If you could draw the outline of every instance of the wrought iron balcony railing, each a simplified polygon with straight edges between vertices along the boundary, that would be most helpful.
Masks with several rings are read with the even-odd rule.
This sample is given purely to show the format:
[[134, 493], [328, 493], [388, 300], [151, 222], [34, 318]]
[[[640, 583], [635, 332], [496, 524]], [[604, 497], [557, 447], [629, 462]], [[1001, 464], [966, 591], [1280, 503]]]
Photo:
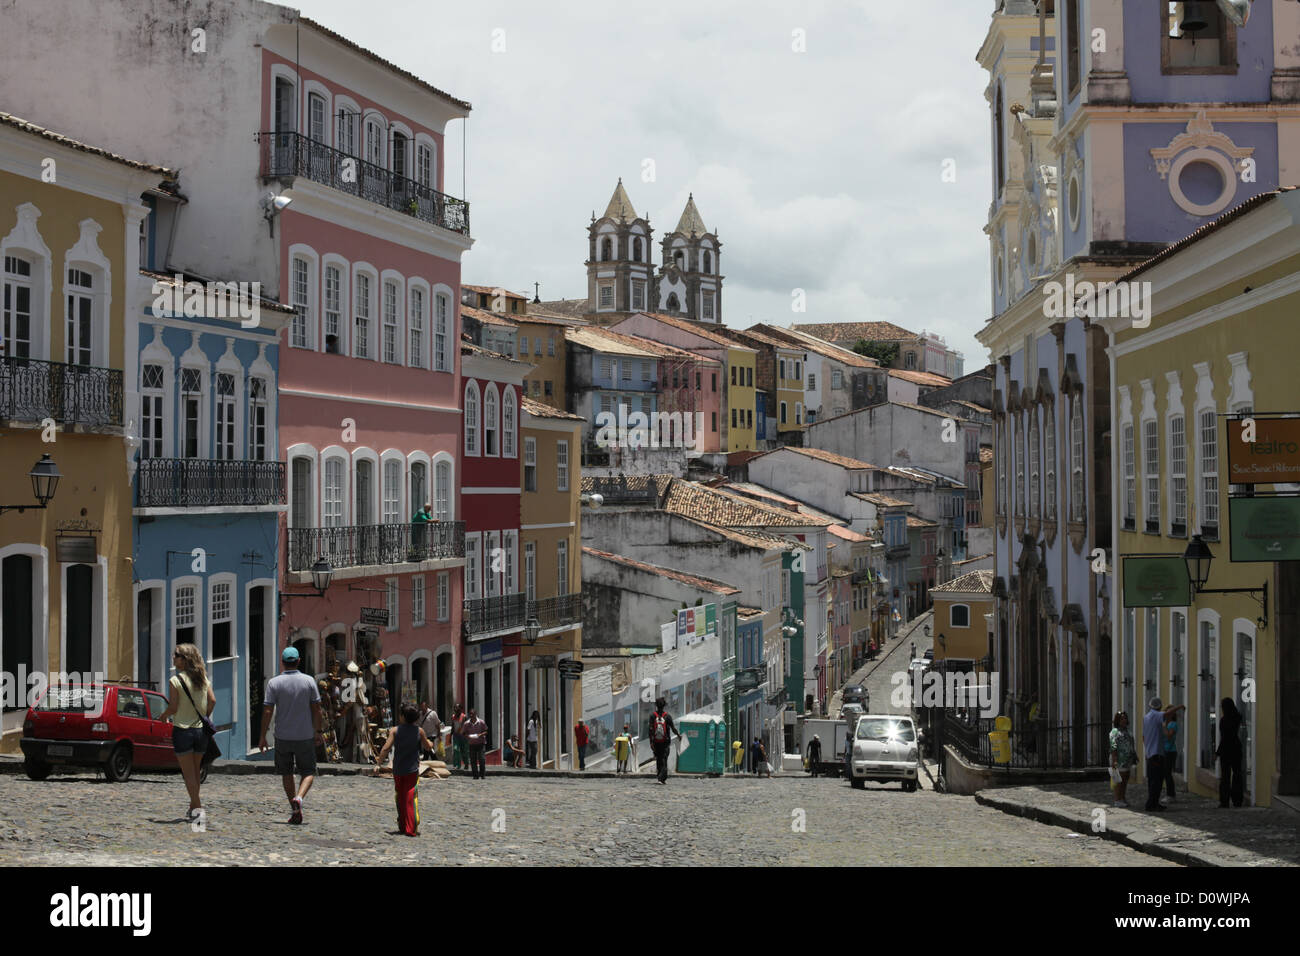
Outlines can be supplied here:
[[888, 560], [895, 560], [910, 556], [910, 544], [903, 544], [901, 545], [895, 545], [887, 547], [886, 552], [886, 556]]
[[334, 569], [364, 566], [375, 566], [464, 557], [464, 521], [436, 521], [423, 523], [398, 523], [375, 525], [288, 529], [287, 569], [291, 571], [309, 571], [316, 561], [324, 557]]
[[526, 620], [527, 603], [525, 594], [520, 593], [490, 597], [464, 600], [463, 609], [463, 627], [467, 634], [477, 634], [523, 627]]
[[631, 484], [626, 476], [600, 476], [584, 480], [583, 491], [601, 495], [605, 505], [642, 504], [654, 504], [657, 500], [658, 490], [652, 479], [644, 477], [636, 477]]
[[572, 623], [576, 623], [582, 620], [583, 606], [581, 592], [562, 595], [533, 601], [528, 603], [527, 618], [536, 618], [544, 629]]
[[0, 357], [0, 418], [18, 421], [39, 422], [49, 417], [59, 423], [106, 427], [123, 425], [123, 374], [121, 370], [69, 364], [19, 357]]
[[264, 132], [259, 134], [262, 176], [268, 178], [300, 176], [454, 232], [469, 235], [469, 203], [442, 193], [433, 188], [294, 132]]
[[137, 470], [137, 506], [244, 506], [285, 504], [285, 463], [271, 461], [146, 458], [140, 461]]

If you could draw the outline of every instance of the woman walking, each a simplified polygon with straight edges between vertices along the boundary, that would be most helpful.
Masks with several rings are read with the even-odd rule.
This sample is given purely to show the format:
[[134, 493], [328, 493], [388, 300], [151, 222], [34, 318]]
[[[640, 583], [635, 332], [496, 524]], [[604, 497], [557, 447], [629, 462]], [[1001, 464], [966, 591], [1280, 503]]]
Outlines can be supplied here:
[[1229, 797], [1234, 807], [1241, 807], [1244, 799], [1244, 784], [1242, 776], [1242, 748], [1239, 734], [1242, 723], [1242, 716], [1231, 698], [1224, 698], [1221, 702], [1219, 725], [1219, 742], [1215, 752], [1220, 761], [1220, 808], [1229, 808]]
[[1115, 797], [1114, 805], [1119, 808], [1127, 808], [1126, 792], [1132, 768], [1137, 762], [1135, 742], [1129, 730], [1129, 718], [1126, 712], [1117, 712], [1113, 719], [1113, 728], [1109, 736], [1112, 779], [1118, 774], [1118, 782], [1113, 782]]
[[525, 744], [527, 765], [532, 769], [536, 769], [536, 762], [538, 746], [538, 739], [540, 724], [540, 711], [534, 710], [527, 723]]
[[169, 681], [170, 692], [168, 706], [158, 719], [162, 720], [173, 719], [172, 743], [190, 800], [190, 806], [186, 819], [191, 820], [197, 811], [202, 811], [200, 795], [200, 770], [207, 744], [203, 718], [211, 713], [215, 705], [215, 697], [207, 676], [202, 656], [195, 645], [187, 643], [177, 646], [172, 660], [177, 672]]

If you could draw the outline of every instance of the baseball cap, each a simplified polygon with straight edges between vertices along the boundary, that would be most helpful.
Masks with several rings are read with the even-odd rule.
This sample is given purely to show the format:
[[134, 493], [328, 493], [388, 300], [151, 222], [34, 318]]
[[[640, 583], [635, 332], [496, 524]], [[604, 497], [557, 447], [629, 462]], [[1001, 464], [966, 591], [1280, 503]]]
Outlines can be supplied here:
[[282, 661], [287, 662], [295, 662], [299, 660], [299, 653], [297, 649], [291, 646], [290, 647], [286, 647], [282, 653]]

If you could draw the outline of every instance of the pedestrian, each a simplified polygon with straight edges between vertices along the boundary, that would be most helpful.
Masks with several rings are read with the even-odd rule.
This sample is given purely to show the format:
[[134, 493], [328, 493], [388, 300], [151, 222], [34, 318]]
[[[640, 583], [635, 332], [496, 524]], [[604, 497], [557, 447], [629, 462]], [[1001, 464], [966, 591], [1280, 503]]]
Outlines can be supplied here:
[[766, 748], [761, 739], [756, 739], [758, 761], [757, 762], [759, 776], [766, 776], [770, 778], [771, 774], [771, 767]]
[[760, 774], [761, 770], [761, 761], [763, 758], [763, 749], [759, 737], [756, 736], [751, 744], [749, 749], [750, 757], [751, 769], [754, 774]]
[[453, 766], [457, 769], [462, 769], [467, 764], [467, 748], [464, 730], [464, 724], [466, 719], [463, 706], [457, 703], [454, 710], [452, 722], [453, 732]]
[[1149, 708], [1143, 719], [1144, 756], [1147, 762], [1146, 771], [1148, 794], [1145, 809], [1149, 811], [1158, 811], [1166, 809], [1159, 799], [1164, 780], [1163, 741], [1163, 706], [1159, 697], [1149, 700]]
[[813, 778], [819, 777], [819, 767], [822, 756], [821, 744], [819, 735], [815, 735], [809, 745], [807, 754], [808, 766]]
[[1220, 762], [1219, 804], [1221, 808], [1229, 808], [1229, 798], [1233, 807], [1241, 808], [1244, 801], [1244, 783], [1242, 775], [1242, 763], [1243, 753], [1240, 735], [1243, 718], [1232, 699], [1224, 698], [1221, 702], [1218, 730], [1219, 740], [1215, 753]]
[[472, 775], [474, 779], [485, 779], [485, 753], [488, 736], [488, 728], [486, 723], [477, 713], [476, 708], [471, 707], [462, 728], [465, 736]]
[[1112, 772], [1112, 785], [1115, 796], [1114, 806], [1127, 809], [1126, 792], [1132, 768], [1137, 762], [1135, 743], [1129, 729], [1129, 718], [1126, 712], [1115, 712], [1113, 719], [1113, 728], [1109, 735], [1110, 755], [1110, 764]]
[[737, 774], [743, 772], [744, 748], [742, 741], [738, 739], [732, 743], [733, 765], [733, 772]]
[[[161, 721], [173, 720], [172, 745], [181, 769], [190, 804], [185, 819], [192, 820], [197, 813], [202, 819], [203, 811], [200, 795], [200, 779], [201, 765], [208, 746], [203, 718], [212, 712], [215, 705], [215, 698], [211, 684], [207, 678], [202, 655], [194, 644], [184, 643], [176, 646], [173, 661], [177, 673], [169, 679], [170, 694], [167, 707], [157, 719]], [[196, 698], [204, 699], [204, 708], [199, 711]]]
[[631, 737], [629, 725], [624, 723], [622, 733], [614, 740], [614, 754], [616, 761], [616, 773], [628, 773], [627, 766], [631, 748]]
[[428, 525], [433, 519], [431, 512], [431, 506], [430, 502], [425, 502], [422, 507], [412, 518], [412, 541], [413, 549], [418, 553], [414, 556], [420, 560], [424, 560], [424, 554], [428, 549], [428, 536], [429, 532]]
[[527, 763], [530, 769], [537, 769], [538, 744], [540, 728], [540, 712], [535, 709], [527, 722], [525, 743]]
[[579, 719], [574, 729], [575, 742], [578, 755], [579, 765], [578, 769], [585, 772], [585, 754], [589, 738], [589, 732], [583, 720]]
[[1175, 768], [1177, 763], [1177, 737], [1179, 725], [1177, 718], [1178, 711], [1185, 710], [1185, 705], [1177, 705], [1169, 704], [1164, 710], [1163, 741], [1164, 776], [1168, 801], [1176, 802], [1176, 791], [1174, 777]]
[[666, 711], [666, 698], [660, 697], [655, 700], [655, 710], [650, 717], [648, 737], [651, 743], [655, 758], [658, 782], [666, 785], [668, 774], [668, 759], [672, 733], [676, 733], [679, 741], [682, 735], [677, 730], [670, 715]]
[[419, 723], [421, 716], [414, 706], [407, 704], [402, 707], [401, 712], [403, 723], [390, 729], [386, 740], [378, 756], [378, 764], [382, 767], [391, 749], [393, 753], [393, 773], [399, 832], [412, 837], [419, 835], [418, 783], [420, 771], [420, 753], [431, 749], [430, 741]]
[[[275, 714], [275, 764], [292, 809], [289, 824], [300, 826], [303, 822], [302, 803], [313, 784], [316, 771], [315, 742], [322, 737], [322, 713], [317, 685], [313, 679], [298, 670], [300, 660], [298, 650], [290, 645], [282, 653], [283, 672], [268, 681], [264, 701], [259, 750], [264, 753], [267, 748], [267, 734]], [[302, 781], [295, 787], [295, 769]]]
[[422, 745], [428, 748], [427, 754], [431, 757], [436, 756], [436, 743], [439, 739], [441, 734], [441, 723], [437, 712], [430, 707], [427, 701], [422, 701], [419, 718], [419, 726], [425, 737], [426, 743]]
[[517, 768], [522, 767], [524, 758], [524, 750], [520, 747], [517, 735], [511, 735], [508, 740], [503, 755], [505, 759], [506, 766]]

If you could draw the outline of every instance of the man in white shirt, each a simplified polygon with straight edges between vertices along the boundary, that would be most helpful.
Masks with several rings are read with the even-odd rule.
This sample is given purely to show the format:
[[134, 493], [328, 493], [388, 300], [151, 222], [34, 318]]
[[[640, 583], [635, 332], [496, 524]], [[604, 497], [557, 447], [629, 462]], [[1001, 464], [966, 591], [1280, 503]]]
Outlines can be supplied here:
[[430, 708], [427, 701], [422, 701], [421, 706], [421, 719], [419, 725], [432, 745], [436, 748], [440, 736], [441, 726], [439, 716], [436, 711]]

